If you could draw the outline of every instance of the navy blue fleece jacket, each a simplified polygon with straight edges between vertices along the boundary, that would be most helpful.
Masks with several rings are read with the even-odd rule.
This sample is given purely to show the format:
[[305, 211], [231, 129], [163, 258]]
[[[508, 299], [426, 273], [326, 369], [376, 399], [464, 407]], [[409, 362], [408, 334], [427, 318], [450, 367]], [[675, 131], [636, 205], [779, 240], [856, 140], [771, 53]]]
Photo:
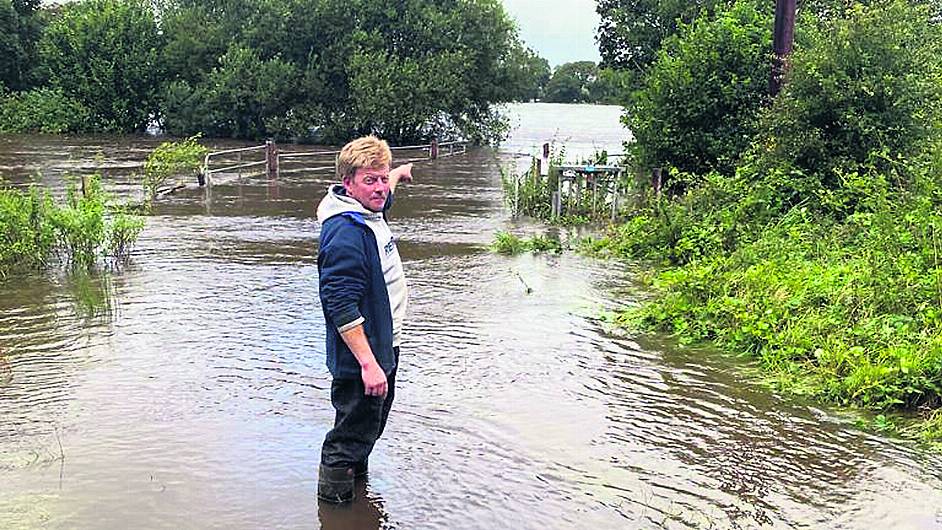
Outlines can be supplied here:
[[[361, 213], [354, 210], [328, 212], [326, 217], [320, 220], [322, 224], [318, 253], [319, 294], [327, 326], [326, 351], [327, 366], [334, 379], [361, 378], [361, 370], [358, 362], [340, 335], [341, 331], [362, 323], [367, 338], [374, 356], [387, 375], [397, 366], [393, 350], [393, 325], [387, 288], [375, 235], [365, 222]], [[391, 207], [392, 201], [391, 194], [384, 209]]]

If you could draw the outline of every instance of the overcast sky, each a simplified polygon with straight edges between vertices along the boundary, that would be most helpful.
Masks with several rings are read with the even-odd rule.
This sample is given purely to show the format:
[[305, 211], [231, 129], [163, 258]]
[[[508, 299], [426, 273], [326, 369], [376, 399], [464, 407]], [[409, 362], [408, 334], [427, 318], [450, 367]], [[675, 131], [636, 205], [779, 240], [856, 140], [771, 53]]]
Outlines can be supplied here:
[[599, 18], [594, 0], [502, 0], [506, 10], [517, 22], [522, 40], [541, 56], [548, 60], [552, 68], [567, 62], [586, 60], [598, 62], [600, 58], [595, 39]]

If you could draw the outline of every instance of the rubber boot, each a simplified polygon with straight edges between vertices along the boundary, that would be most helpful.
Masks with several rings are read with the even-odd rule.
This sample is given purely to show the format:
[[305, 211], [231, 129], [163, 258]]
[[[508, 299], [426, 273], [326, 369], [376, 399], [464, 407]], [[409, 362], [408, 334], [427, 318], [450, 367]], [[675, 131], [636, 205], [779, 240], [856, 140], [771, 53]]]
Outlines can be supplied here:
[[321, 465], [319, 471], [318, 490], [317, 494], [318, 498], [326, 502], [338, 504], [353, 501], [355, 497], [354, 486], [354, 469], [351, 467], [328, 467]]
[[368, 474], [368, 459], [358, 463], [354, 467], [354, 474], [355, 478], [365, 478]]

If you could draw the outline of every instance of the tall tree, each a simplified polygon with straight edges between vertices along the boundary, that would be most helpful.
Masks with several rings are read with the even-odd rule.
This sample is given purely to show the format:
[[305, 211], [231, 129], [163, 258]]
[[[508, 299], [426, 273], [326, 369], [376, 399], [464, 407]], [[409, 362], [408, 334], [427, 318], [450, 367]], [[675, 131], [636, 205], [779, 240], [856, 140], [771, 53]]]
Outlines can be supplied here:
[[0, 86], [14, 91], [25, 90], [35, 83], [34, 69], [36, 64], [36, 45], [42, 30], [41, 18], [39, 14], [39, 0], [0, 0]]
[[539, 55], [534, 51], [521, 43], [517, 42], [511, 49], [506, 60], [504, 71], [505, 78], [498, 83], [504, 87], [507, 93], [505, 99], [517, 101], [528, 101], [542, 98], [545, 87], [551, 76], [551, 69], [547, 60]]
[[721, 4], [723, 0], [598, 0], [596, 9], [601, 18], [597, 36], [603, 67], [643, 72], [656, 58], [657, 52], [665, 38], [676, 33], [680, 24], [690, 24], [702, 11], [711, 11], [717, 4]]
[[40, 41], [40, 54], [43, 72], [52, 87], [77, 100], [90, 111], [93, 124], [99, 129], [109, 131], [142, 131], [157, 114], [162, 76], [159, 60], [162, 40], [150, 5], [143, 0], [86, 0], [79, 3], [67, 4], [60, 15], [49, 24]]
[[[359, 0], [178, 0], [162, 16], [167, 41], [165, 57], [172, 83], [166, 94], [165, 119], [170, 132], [187, 132], [204, 127], [207, 115], [213, 116], [213, 130], [229, 135], [305, 137], [321, 141], [341, 141], [360, 133], [375, 132], [397, 142], [458, 133], [477, 140], [492, 139], [502, 125], [492, 104], [515, 98], [506, 81], [516, 79], [530, 63], [522, 59], [514, 27], [498, 0], [406, 0], [390, 3]], [[238, 126], [240, 107], [223, 104], [218, 91], [236, 87], [236, 83], [217, 84], [236, 65], [254, 72], [256, 62], [283, 73], [276, 63], [290, 67], [294, 84], [277, 95], [277, 104], [270, 98], [251, 127]], [[234, 46], [252, 54], [240, 53], [241, 61], [220, 61]], [[201, 117], [196, 108], [208, 110]]]
[[641, 167], [671, 166], [682, 171], [703, 174], [712, 171], [731, 173], [739, 157], [747, 148], [758, 130], [759, 111], [767, 100], [768, 76], [771, 69], [772, 18], [763, 10], [759, 10], [759, 0], [736, 0], [728, 8], [718, 9], [713, 16], [699, 18], [691, 24], [682, 26], [678, 33], [666, 39], [641, 88], [631, 94], [622, 120], [635, 137], [628, 146], [635, 160]]

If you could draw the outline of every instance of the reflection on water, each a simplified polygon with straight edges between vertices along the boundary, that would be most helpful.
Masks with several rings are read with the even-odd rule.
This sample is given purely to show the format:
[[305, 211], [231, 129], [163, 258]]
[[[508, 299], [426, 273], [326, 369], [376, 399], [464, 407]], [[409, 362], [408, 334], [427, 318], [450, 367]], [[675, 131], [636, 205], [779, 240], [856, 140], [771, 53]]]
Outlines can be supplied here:
[[[540, 226], [510, 219], [501, 204], [498, 167], [512, 158], [480, 149], [464, 156], [417, 164], [415, 183], [402, 190], [391, 219], [412, 291], [395, 410], [371, 461], [371, 475], [354, 506], [321, 507], [314, 497], [320, 443], [333, 418], [323, 349], [324, 325], [317, 295], [315, 206], [331, 179], [325, 175], [287, 175], [273, 183], [256, 176], [214, 185], [211, 197], [195, 189], [158, 203], [128, 265], [109, 274], [19, 276], [0, 287], [0, 528], [653, 528], [942, 528], [942, 458], [914, 446], [853, 429], [851, 418], [776, 394], [752, 383], [739, 360], [618, 333], [596, 316], [638, 300], [634, 265], [593, 261], [569, 254], [505, 257], [486, 251], [496, 229], [539, 233]], [[19, 159], [54, 185], [59, 171], [105, 164], [109, 189], [133, 192], [127, 168], [145, 150], [141, 140], [0, 137], [0, 166], [12, 167]], [[545, 121], [564, 124], [588, 109], [562, 107]], [[540, 137], [534, 127], [517, 132], [519, 145]], [[585, 126], [578, 134], [590, 145], [598, 132]]]
[[97, 273], [79, 269], [71, 273], [67, 279], [67, 284], [73, 298], [73, 305], [76, 315], [87, 325], [96, 319], [111, 320], [115, 315], [116, 306], [112, 302], [114, 295], [114, 288], [111, 281], [111, 275], [107, 272], [101, 272]]
[[384, 502], [382, 498], [368, 487], [367, 482], [358, 480], [356, 486], [356, 498], [352, 503], [340, 506], [322, 502], [318, 502], [318, 521], [322, 530], [368, 530], [392, 528], [384, 509]]

